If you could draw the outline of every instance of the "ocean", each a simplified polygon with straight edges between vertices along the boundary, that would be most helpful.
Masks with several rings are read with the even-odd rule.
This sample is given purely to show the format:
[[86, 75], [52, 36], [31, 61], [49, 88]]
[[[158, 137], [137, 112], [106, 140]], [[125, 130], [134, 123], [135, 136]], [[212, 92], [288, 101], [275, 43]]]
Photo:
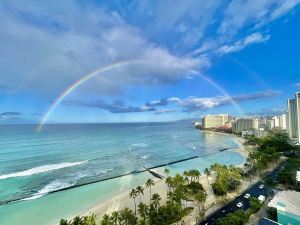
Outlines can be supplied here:
[[[205, 132], [195, 129], [191, 121], [179, 121], [181, 122], [158, 123], [89, 124], [59, 124], [47, 125], [43, 131], [37, 133], [35, 125], [0, 125], [0, 224], [22, 224], [39, 225], [43, 224], [50, 225], [57, 224], [60, 218], [65, 218], [81, 212], [96, 205], [121, 191], [143, 183], [151, 176], [148, 172], [136, 173], [145, 169], [178, 160], [195, 156], [200, 156], [199, 158], [175, 164], [168, 166], [172, 173], [181, 172], [186, 169], [196, 168], [202, 170], [215, 162], [238, 165], [244, 162], [243, 156], [234, 151], [229, 150], [238, 148], [238, 144], [235, 139], [227, 135]], [[67, 190], [58, 191], [75, 186], [81, 186]], [[219, 149], [230, 148], [220, 153]], [[121, 175], [133, 173], [127, 177]], [[117, 176], [119, 177], [114, 179], [107, 179]], [[106, 180], [101, 182], [96, 181]]]

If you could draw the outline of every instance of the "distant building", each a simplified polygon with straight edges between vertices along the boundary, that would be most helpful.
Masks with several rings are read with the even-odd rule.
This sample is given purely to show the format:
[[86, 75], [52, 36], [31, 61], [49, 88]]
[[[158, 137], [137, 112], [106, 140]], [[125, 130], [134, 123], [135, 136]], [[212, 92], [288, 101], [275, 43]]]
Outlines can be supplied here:
[[272, 207], [277, 208], [277, 220], [279, 224], [286, 225], [299, 225], [300, 223], [300, 192], [292, 191], [279, 191], [268, 204], [269, 207]]
[[295, 95], [295, 99], [288, 99], [287, 106], [288, 106], [287, 125], [287, 132], [290, 138], [296, 140], [299, 144], [300, 142], [300, 94], [298, 91]]
[[254, 136], [259, 138], [267, 136], [267, 135], [270, 133], [262, 128], [260, 128], [258, 129], [253, 131]]
[[218, 115], [207, 115], [203, 117], [203, 122], [202, 124], [204, 129], [215, 128], [222, 127], [226, 125], [229, 121], [229, 117], [228, 114], [222, 114]]
[[233, 131], [237, 133], [239, 133], [243, 131], [246, 131], [258, 129], [259, 125], [258, 119], [256, 118], [241, 118], [236, 120], [233, 126]]
[[282, 130], [286, 130], [287, 128], [287, 115], [285, 114], [283, 114], [279, 116], [279, 126], [280, 126]]

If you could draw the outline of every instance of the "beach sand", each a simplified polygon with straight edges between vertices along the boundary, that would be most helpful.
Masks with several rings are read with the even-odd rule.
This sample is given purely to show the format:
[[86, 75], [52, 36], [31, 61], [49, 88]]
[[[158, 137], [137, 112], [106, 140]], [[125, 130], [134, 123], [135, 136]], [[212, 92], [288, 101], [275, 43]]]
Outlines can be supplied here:
[[[94, 213], [99, 221], [104, 214], [110, 214], [114, 211], [120, 210], [126, 207], [131, 208], [134, 212], [134, 208], [135, 208], [133, 199], [130, 199], [129, 194], [130, 190], [126, 190], [121, 193], [110, 199], [98, 205], [87, 210], [81, 214], [82, 216], [87, 215]], [[211, 186], [215, 179], [215, 176], [213, 175], [208, 178], [204, 175], [202, 175], [199, 180], [202, 185], [206, 191], [207, 195], [207, 200], [205, 204], [205, 208], [208, 209], [207, 213], [210, 212], [218, 207], [217, 203], [216, 205], [217, 200], [213, 193]], [[164, 204], [167, 198], [167, 186], [164, 179], [153, 178], [155, 185], [151, 187], [151, 194], [158, 193], [161, 197], [161, 204]], [[239, 147], [235, 149], [227, 150], [237, 152], [246, 158], [248, 154], [243, 145], [245, 139], [229, 134], [221, 134], [224, 135], [228, 135], [235, 139]], [[150, 193], [149, 188], [145, 187], [145, 185], [140, 185], [144, 187], [144, 195], [138, 196], [136, 199], [136, 205], [142, 202], [149, 204], [150, 198]], [[195, 224], [195, 219], [197, 213], [195, 209], [190, 215], [184, 218], [184, 221], [182, 221], [182, 224]], [[245, 181], [241, 188], [242, 191], [250, 185]], [[159, 168], [154, 170], [163, 175], [163, 168]], [[238, 194], [234, 193], [227, 196], [228, 199], [232, 198]], [[239, 167], [243, 167], [243, 164], [240, 164]]]

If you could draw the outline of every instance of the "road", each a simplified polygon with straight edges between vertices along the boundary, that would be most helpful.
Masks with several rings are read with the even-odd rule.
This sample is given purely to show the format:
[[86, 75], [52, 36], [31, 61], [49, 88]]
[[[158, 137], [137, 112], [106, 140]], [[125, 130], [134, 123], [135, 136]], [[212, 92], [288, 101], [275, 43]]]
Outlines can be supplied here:
[[[198, 224], [199, 225], [213, 225], [217, 224], [216, 222], [218, 219], [223, 217], [230, 213], [231, 213], [239, 209], [246, 210], [250, 208], [249, 200], [244, 197], [246, 193], [248, 193], [253, 197], [258, 197], [262, 195], [266, 196], [266, 191], [265, 187], [261, 189], [261, 188], [258, 187], [262, 184], [264, 184], [260, 181], [256, 183], [250, 188], [249, 188], [242, 193], [237, 197], [221, 208], [216, 211]], [[268, 175], [265, 177], [271, 177], [274, 181], [276, 178], [276, 176], [279, 170], [279, 168], [277, 168]], [[240, 209], [237, 205], [240, 201], [243, 205]]]

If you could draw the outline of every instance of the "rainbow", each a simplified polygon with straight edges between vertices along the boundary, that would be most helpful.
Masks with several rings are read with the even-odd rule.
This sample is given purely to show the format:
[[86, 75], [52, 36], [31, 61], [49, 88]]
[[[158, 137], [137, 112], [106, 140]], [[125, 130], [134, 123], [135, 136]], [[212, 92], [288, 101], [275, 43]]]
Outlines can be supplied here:
[[76, 89], [78, 87], [85, 82], [94, 77], [98, 75], [113, 69], [128, 65], [133, 64], [147, 63], [147, 61], [141, 60], [132, 60], [130, 61], [125, 61], [119, 62], [102, 67], [84, 76], [80, 79], [78, 80], [69, 87], [57, 98], [44, 115], [36, 129], [38, 132], [42, 130], [46, 122], [50, 116], [61, 102], [63, 101], [63, 99]]
[[[129, 61], [125, 61], [119, 62], [105, 66], [91, 72], [75, 82], [62, 93], [53, 103], [49, 108], [42, 118], [39, 124], [36, 129], [37, 132], [41, 131], [43, 128], [45, 124], [51, 115], [62, 101], [72, 92], [78, 87], [85, 82], [94, 77], [108, 71], [124, 66], [133, 64], [137, 64], [150, 63], [150, 62], [143, 60], [131, 60]], [[234, 99], [232, 99], [230, 95], [218, 84], [214, 81], [207, 77], [203, 75], [199, 76], [206, 82], [211, 85], [224, 95], [229, 98], [231, 102], [240, 113], [242, 113], [242, 110]]]

